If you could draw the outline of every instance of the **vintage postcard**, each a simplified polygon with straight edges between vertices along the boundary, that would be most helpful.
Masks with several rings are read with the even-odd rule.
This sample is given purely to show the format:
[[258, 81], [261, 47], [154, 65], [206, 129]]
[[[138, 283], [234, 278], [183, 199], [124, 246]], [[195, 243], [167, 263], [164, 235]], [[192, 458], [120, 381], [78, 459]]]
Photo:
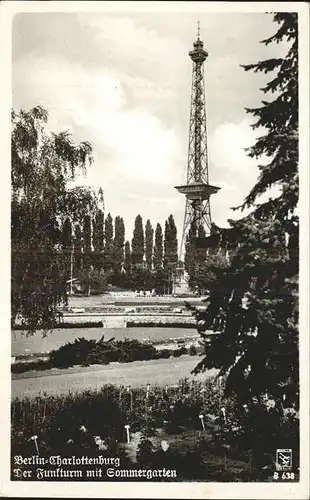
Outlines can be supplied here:
[[1, 495], [25, 497], [196, 498], [309, 498], [309, 313], [309, 9], [305, 2], [70, 2], [2, 2], [1, 7], [1, 106], [2, 268], [1, 427]]

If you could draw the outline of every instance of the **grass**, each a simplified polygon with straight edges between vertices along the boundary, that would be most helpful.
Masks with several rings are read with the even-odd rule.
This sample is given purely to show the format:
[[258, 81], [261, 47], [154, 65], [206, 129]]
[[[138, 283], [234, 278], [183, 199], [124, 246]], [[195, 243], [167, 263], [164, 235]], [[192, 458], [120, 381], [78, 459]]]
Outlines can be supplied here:
[[[76, 367], [61, 370], [57, 369], [40, 372], [29, 372], [25, 374], [17, 374], [12, 377], [12, 397], [22, 397], [23, 395], [34, 397], [45, 392], [54, 395], [67, 394], [70, 392], [81, 392], [86, 389], [94, 390], [98, 390], [105, 384], [113, 384], [117, 386], [123, 385], [125, 386], [130, 385], [137, 388], [144, 386], [148, 383], [162, 387], [166, 385], [173, 385], [177, 384], [180, 378], [189, 377], [193, 378], [190, 374], [199, 361], [199, 356], [193, 356], [185, 355], [180, 358], [174, 358], [146, 361], [138, 361], [124, 364], [112, 363], [106, 366]], [[211, 370], [204, 374], [196, 376], [194, 380], [203, 380], [215, 374], [216, 370]]]

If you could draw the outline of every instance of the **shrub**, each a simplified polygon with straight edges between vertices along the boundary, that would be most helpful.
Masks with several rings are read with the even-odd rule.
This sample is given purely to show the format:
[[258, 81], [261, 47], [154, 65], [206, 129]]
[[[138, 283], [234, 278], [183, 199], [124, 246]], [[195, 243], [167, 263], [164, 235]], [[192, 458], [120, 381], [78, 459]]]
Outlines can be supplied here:
[[39, 360], [37, 361], [18, 363], [16, 363], [11, 365], [11, 372], [16, 374], [34, 370], [46, 370], [51, 368], [52, 366], [49, 360]]
[[138, 446], [137, 455], [137, 461], [140, 467], [150, 468], [152, 467], [153, 457], [153, 447], [152, 442], [148, 439], [146, 438], [141, 440]]
[[157, 350], [152, 344], [142, 343], [137, 340], [125, 338], [123, 341], [105, 341], [102, 339], [99, 341], [93, 340], [87, 340], [84, 338], [79, 338], [72, 343], [70, 342], [56, 350], [50, 352], [50, 362], [51, 366], [62, 368], [78, 364], [88, 365], [92, 363], [99, 363], [106, 364], [110, 362], [130, 362], [134, 361], [156, 359], [157, 355]]
[[152, 344], [146, 343], [142, 343], [135, 339], [130, 339], [126, 338], [122, 341], [118, 341], [114, 343], [121, 351], [120, 357], [117, 361], [124, 362], [142, 360], [146, 360], [155, 359], [157, 355], [156, 348]]
[[192, 356], [197, 355], [197, 349], [193, 343], [190, 347], [189, 352], [190, 355]]
[[157, 358], [160, 359], [165, 359], [170, 358], [171, 354], [172, 356], [172, 351], [169, 349], [161, 349], [157, 351]]
[[62, 368], [68, 367], [77, 364], [86, 364], [88, 363], [87, 359], [88, 355], [94, 348], [96, 344], [96, 340], [88, 340], [84, 338], [79, 338], [74, 340], [74, 342], [70, 342], [56, 350], [51, 351], [50, 356], [49, 355], [51, 365], [55, 367]]
[[182, 348], [179, 348], [175, 350], [174, 349], [173, 356], [175, 357], [179, 357], [187, 353], [187, 349], [184, 347], [180, 347]]
[[87, 357], [87, 363], [91, 365], [92, 364], [99, 364], [106, 365], [110, 363], [109, 354], [108, 356], [109, 351], [100, 351], [96, 349], [92, 349], [89, 353]]

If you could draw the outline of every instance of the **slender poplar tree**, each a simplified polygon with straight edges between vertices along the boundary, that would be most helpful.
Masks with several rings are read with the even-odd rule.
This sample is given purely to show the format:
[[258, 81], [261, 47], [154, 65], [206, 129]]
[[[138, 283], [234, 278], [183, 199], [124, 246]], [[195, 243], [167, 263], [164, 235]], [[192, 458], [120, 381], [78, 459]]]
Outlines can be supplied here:
[[84, 277], [84, 281], [87, 287], [87, 292], [90, 296], [90, 280], [89, 278], [92, 267], [92, 232], [91, 215], [85, 215], [83, 222], [83, 247], [84, 269], [85, 274]]
[[119, 275], [121, 273], [124, 263], [124, 251], [125, 231], [125, 227], [124, 222], [122, 217], [116, 216], [115, 221], [115, 225], [114, 248], [114, 272]]
[[163, 234], [161, 225], [157, 222], [155, 233], [155, 240], [153, 256], [153, 261], [154, 269], [157, 270], [162, 268], [163, 264]]
[[147, 220], [145, 228], [145, 256], [148, 269], [150, 270], [152, 269], [153, 253], [153, 243], [154, 231], [151, 224], [150, 220]]
[[127, 241], [125, 243], [125, 250], [124, 265], [124, 269], [128, 277], [129, 276], [130, 276], [132, 268], [131, 263], [131, 254], [130, 243], [131, 242]]
[[174, 219], [172, 213], [168, 218], [165, 223], [164, 249], [164, 264], [165, 268], [168, 264], [176, 264], [178, 260], [178, 249], [177, 230]]
[[113, 269], [114, 259], [114, 243], [113, 234], [114, 236], [113, 220], [111, 214], [109, 213], [106, 218], [105, 222], [104, 239], [104, 271], [108, 271]]
[[93, 263], [96, 270], [100, 271], [103, 266], [103, 260], [104, 238], [104, 215], [101, 209], [97, 211], [93, 220]]
[[144, 235], [142, 217], [139, 215], [136, 216], [134, 228], [131, 249], [132, 247], [132, 265], [141, 264], [143, 263], [144, 253], [145, 253], [144, 242]]

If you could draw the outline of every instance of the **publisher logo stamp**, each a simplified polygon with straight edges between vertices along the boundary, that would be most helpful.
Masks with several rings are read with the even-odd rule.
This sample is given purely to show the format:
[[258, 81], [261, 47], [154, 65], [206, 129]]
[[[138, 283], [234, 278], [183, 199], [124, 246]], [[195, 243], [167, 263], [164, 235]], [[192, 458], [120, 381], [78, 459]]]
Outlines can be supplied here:
[[292, 450], [290, 449], [277, 449], [276, 452], [276, 469], [279, 471], [290, 471], [292, 468]]

